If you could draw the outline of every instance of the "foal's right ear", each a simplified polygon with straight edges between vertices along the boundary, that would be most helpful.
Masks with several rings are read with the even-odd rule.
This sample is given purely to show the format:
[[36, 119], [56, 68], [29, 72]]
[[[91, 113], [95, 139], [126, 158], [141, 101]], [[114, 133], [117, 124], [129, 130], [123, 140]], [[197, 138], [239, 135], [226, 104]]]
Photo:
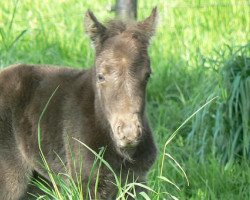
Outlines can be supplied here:
[[90, 36], [91, 40], [95, 43], [96, 46], [100, 42], [102, 38], [105, 34], [106, 28], [103, 24], [100, 23], [94, 15], [92, 11], [88, 10], [85, 15], [84, 22], [85, 29], [86, 33]]

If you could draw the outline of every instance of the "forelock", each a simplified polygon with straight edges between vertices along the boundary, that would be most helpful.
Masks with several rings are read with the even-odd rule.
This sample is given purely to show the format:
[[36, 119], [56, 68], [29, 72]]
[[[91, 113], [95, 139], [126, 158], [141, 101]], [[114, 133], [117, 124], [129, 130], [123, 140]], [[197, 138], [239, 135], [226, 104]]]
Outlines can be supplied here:
[[130, 39], [134, 39], [141, 43], [147, 45], [148, 43], [148, 36], [146, 32], [138, 26], [137, 22], [132, 21], [124, 22], [126, 21], [116, 20], [112, 20], [108, 22], [105, 25], [107, 29], [106, 30], [106, 37], [109, 38], [110, 38], [123, 33], [126, 34], [132, 38]]

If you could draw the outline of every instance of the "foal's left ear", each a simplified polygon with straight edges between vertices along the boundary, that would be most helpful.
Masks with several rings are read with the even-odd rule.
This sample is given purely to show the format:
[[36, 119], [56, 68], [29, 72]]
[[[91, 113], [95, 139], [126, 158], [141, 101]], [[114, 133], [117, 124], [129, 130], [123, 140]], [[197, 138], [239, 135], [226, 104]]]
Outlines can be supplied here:
[[104, 25], [100, 23], [94, 15], [92, 11], [88, 10], [85, 15], [84, 22], [85, 29], [86, 33], [90, 36], [91, 39], [97, 46], [99, 41], [100, 42], [102, 38], [105, 34], [106, 28]]
[[154, 35], [156, 27], [157, 21], [157, 7], [154, 7], [152, 10], [151, 15], [145, 19], [145, 20], [138, 23], [138, 26], [143, 30], [145, 30], [149, 37], [148, 39]]

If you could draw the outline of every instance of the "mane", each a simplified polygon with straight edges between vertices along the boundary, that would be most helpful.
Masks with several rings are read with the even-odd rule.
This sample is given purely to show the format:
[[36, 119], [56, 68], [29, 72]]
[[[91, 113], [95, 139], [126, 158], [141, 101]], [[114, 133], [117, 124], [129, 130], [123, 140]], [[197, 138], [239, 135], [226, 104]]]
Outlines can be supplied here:
[[125, 21], [117, 19], [113, 20], [109, 20], [109, 21], [105, 23], [105, 27], [107, 28], [105, 33], [108, 38], [113, 37], [120, 34], [125, 33], [131, 36], [131, 37], [140, 41], [143, 43], [148, 43], [149, 34], [144, 30], [142, 24], [135, 21]]

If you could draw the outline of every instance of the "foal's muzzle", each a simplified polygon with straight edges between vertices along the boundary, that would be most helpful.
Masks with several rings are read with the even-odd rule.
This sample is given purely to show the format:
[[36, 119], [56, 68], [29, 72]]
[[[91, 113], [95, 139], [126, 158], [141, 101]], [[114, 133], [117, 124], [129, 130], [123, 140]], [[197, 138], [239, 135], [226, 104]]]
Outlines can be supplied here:
[[118, 120], [113, 129], [113, 132], [116, 143], [119, 148], [132, 148], [136, 146], [139, 142], [142, 136], [142, 128], [140, 122], [139, 124], [139, 120], [124, 119], [122, 120]]

